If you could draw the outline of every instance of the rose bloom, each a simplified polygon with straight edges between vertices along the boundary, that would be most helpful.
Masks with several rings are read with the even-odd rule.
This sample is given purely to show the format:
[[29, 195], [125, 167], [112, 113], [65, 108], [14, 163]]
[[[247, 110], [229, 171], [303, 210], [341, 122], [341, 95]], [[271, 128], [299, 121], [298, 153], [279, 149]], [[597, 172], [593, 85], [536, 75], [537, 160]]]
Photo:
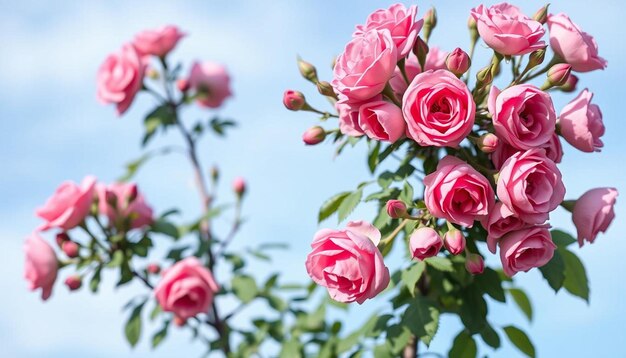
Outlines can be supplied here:
[[100, 214], [107, 216], [110, 225], [116, 227], [124, 229], [134, 229], [149, 225], [153, 222], [153, 210], [146, 202], [143, 195], [137, 191], [137, 184], [125, 183], [114, 183], [107, 186], [100, 184], [96, 185], [96, 190], [98, 197], [98, 206]]
[[452, 223], [472, 227], [474, 220], [481, 220], [488, 215], [495, 202], [495, 194], [488, 180], [481, 174], [464, 161], [452, 156], [446, 156], [439, 163], [435, 172], [426, 176], [424, 180], [425, 190], [424, 199], [426, 206], [432, 215], [439, 218], [444, 218]]
[[489, 110], [493, 117], [493, 125], [498, 137], [515, 148], [524, 150], [542, 146], [549, 141], [555, 132], [556, 122], [556, 115], [550, 95], [533, 85], [523, 84], [510, 87], [500, 92], [497, 87], [492, 86], [489, 96], [488, 104]]
[[[555, 132], [549, 141], [542, 145], [540, 148], [544, 149], [546, 157], [556, 163], [560, 163], [563, 156], [563, 149], [558, 134]], [[492, 162], [497, 170], [499, 170], [507, 159], [517, 152], [524, 151], [515, 148], [505, 143], [501, 143], [491, 155]]]
[[155, 288], [154, 292], [157, 300], [165, 312], [173, 312], [176, 317], [183, 321], [200, 313], [206, 313], [211, 305], [213, 301], [215, 294], [219, 291], [219, 287], [210, 271], [195, 257], [188, 257], [176, 263], [171, 267], [163, 271], [161, 280]]
[[137, 34], [134, 39], [133, 43], [139, 52], [145, 55], [152, 55], [160, 57], [163, 57], [171, 51], [177, 44], [180, 39], [186, 35], [182, 32], [176, 26], [168, 25], [155, 29], [145, 30]]
[[34, 290], [38, 288], [42, 288], [42, 299], [46, 300], [51, 296], [53, 285], [57, 277], [57, 273], [58, 267], [56, 255], [52, 247], [37, 234], [33, 233], [26, 241], [24, 246], [25, 254], [25, 266], [24, 275], [29, 284], [29, 289]]
[[587, 72], [599, 69], [604, 69], [607, 65], [607, 61], [598, 55], [598, 45], [593, 37], [579, 28], [566, 14], [548, 15], [547, 23], [550, 36], [550, 44], [555, 53], [569, 64], [572, 65], [572, 70], [580, 72]]
[[445, 70], [437, 70], [422, 73], [416, 76], [411, 83], [403, 96], [402, 107], [404, 118], [407, 124], [407, 135], [423, 146], [443, 146], [456, 147], [470, 132], [474, 123], [476, 106], [471, 93], [463, 81], [459, 80], [454, 74]]
[[443, 246], [443, 240], [435, 230], [429, 227], [421, 227], [414, 231], [409, 238], [409, 246], [412, 257], [419, 260], [423, 260], [432, 256], [436, 256]]
[[92, 176], [85, 177], [80, 185], [70, 181], [66, 181], [60, 185], [52, 196], [48, 199], [44, 205], [36, 210], [35, 214], [46, 222], [36, 230], [43, 231], [52, 228], [58, 228], [66, 231], [79, 225], [85, 218], [89, 214], [94, 197], [94, 190], [96, 178]]
[[490, 211], [489, 216], [482, 220], [482, 225], [488, 233], [487, 240], [487, 244], [489, 251], [495, 254], [498, 240], [508, 233], [514, 231], [531, 226], [519, 218], [505, 205], [501, 202], [497, 202], [492, 210]]
[[538, 148], [523, 152], [519, 152], [507, 159], [500, 170], [497, 183], [497, 190], [498, 198], [517, 216], [523, 221], [534, 224], [541, 224], [548, 219], [550, 211], [556, 209], [563, 200], [565, 191], [561, 173], [554, 162], [547, 158], [543, 149]]
[[453, 230], [446, 232], [443, 239], [446, 249], [453, 255], [457, 255], [461, 253], [465, 250], [466, 246], [466, 240], [463, 234], [460, 230]]
[[559, 135], [555, 132], [552, 136], [550, 140], [545, 144], [542, 147], [545, 151], [546, 156], [551, 160], [556, 163], [561, 163], [563, 155], [563, 151], [561, 143], [559, 137]]
[[[423, 72], [414, 53], [410, 53], [405, 62], [405, 70], [409, 83], [404, 78], [399, 68], [395, 67], [393, 77], [388, 81], [394, 92], [398, 97], [402, 97], [410, 82], [420, 73]], [[442, 69], [446, 69], [446, 59], [449, 53], [439, 49], [438, 47], [434, 46], [430, 48], [425, 60], [424, 67], [424, 71]]]
[[334, 67], [332, 85], [336, 92], [345, 96], [348, 102], [365, 101], [381, 93], [394, 72], [397, 61], [397, 50], [389, 30], [370, 30], [361, 36], [353, 38], [346, 46], [343, 53], [338, 56]]
[[98, 101], [104, 104], [116, 104], [116, 110], [118, 115], [123, 114], [130, 106], [135, 96], [142, 86], [146, 65], [138, 52], [132, 44], [125, 44], [120, 50], [108, 56], [100, 67], [97, 74], [97, 97]]
[[348, 102], [347, 98], [339, 96], [340, 100], [336, 102], [335, 107], [338, 113], [339, 119], [339, 128], [342, 134], [355, 137], [362, 136], [364, 133], [359, 124], [359, 104], [352, 104]]
[[548, 225], [542, 225], [527, 228], [509, 233], [499, 242], [500, 250], [500, 256], [504, 272], [507, 276], [511, 277], [521, 271], [528, 272], [531, 268], [540, 267], [546, 264], [552, 259], [556, 245], [552, 242], [551, 235], [548, 229]]
[[542, 24], [528, 17], [522, 13], [518, 7], [505, 3], [501, 3], [487, 8], [483, 4], [471, 10], [471, 16], [476, 20], [478, 31], [481, 37], [487, 45], [502, 55], [523, 55], [545, 47], [547, 45], [541, 39], [545, 32]]
[[415, 41], [423, 24], [423, 18], [416, 21], [417, 7], [414, 5], [407, 8], [402, 4], [395, 4], [386, 9], [381, 9], [377, 10], [368, 16], [365, 25], [358, 25], [352, 37], [359, 37], [371, 30], [381, 30], [385, 29], [389, 31], [397, 50], [398, 60], [404, 57], [411, 52]]
[[386, 101], [374, 101], [364, 104], [359, 107], [359, 126], [366, 135], [370, 138], [383, 141], [394, 142], [404, 136], [406, 125], [400, 108], [394, 104]]
[[592, 104], [593, 93], [585, 89], [573, 100], [564, 107], [559, 118], [560, 132], [564, 139], [573, 146], [584, 152], [600, 152], [604, 142], [599, 138], [604, 135], [605, 129], [600, 108], [596, 104]]
[[362, 304], [366, 299], [374, 297], [385, 289], [388, 285], [390, 280], [389, 271], [384, 263], [382, 255], [377, 247], [381, 236], [380, 231], [370, 224], [362, 221], [349, 222], [344, 230], [323, 229], [317, 232], [311, 245], [313, 249], [308, 255], [305, 263], [308, 274], [317, 284], [327, 287], [330, 297], [339, 302], [355, 302]]
[[578, 243], [582, 247], [585, 241], [593, 243], [598, 233], [606, 231], [613, 220], [615, 216], [614, 209], [618, 192], [615, 188], [598, 188], [589, 190], [585, 193], [577, 200], [573, 210], [573, 214], [572, 219], [577, 229]]
[[230, 77], [225, 67], [219, 64], [212, 62], [194, 62], [189, 77], [189, 84], [197, 93], [196, 99], [198, 104], [203, 107], [214, 108], [220, 107], [225, 100], [232, 95], [230, 87]]

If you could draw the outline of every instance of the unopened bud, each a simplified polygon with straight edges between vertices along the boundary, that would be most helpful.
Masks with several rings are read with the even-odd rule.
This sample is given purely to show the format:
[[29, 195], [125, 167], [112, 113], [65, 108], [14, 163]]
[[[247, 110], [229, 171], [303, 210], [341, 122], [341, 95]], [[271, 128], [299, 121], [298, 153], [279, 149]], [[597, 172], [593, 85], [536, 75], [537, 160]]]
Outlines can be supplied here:
[[174, 316], [174, 323], [177, 327], [181, 327], [185, 325], [186, 323], [186, 319], [182, 318], [178, 316]]
[[79, 256], [79, 247], [77, 243], [73, 241], [68, 240], [62, 244], [62, 250], [65, 254], [67, 256], [70, 258], [75, 258]]
[[156, 69], [152, 68], [148, 68], [146, 72], [146, 77], [147, 77], [153, 80], [158, 80], [160, 76], [159, 72]]
[[310, 128], [303, 133], [302, 139], [306, 145], [315, 145], [320, 143], [324, 140], [326, 136], [326, 132], [325, 131], [322, 127], [318, 126], [315, 126]]
[[387, 213], [390, 217], [395, 219], [398, 218], [404, 218], [408, 217], [407, 207], [405, 203], [403, 201], [399, 200], [389, 200], [386, 204], [386, 209]]
[[148, 273], [153, 274], [157, 274], [159, 273], [161, 269], [159, 265], [155, 263], [151, 263], [147, 265], [146, 270]]
[[549, 3], [541, 8], [534, 14], [533, 19], [538, 22], [542, 24], [545, 24], [547, 20], [548, 13]]
[[480, 70], [476, 75], [477, 83], [479, 87], [483, 87], [489, 84], [493, 81], [493, 64], [491, 64], [486, 67]]
[[484, 269], [484, 262], [483, 257], [479, 255], [474, 253], [470, 253], [468, 252], [466, 259], [465, 266], [468, 272], [475, 275], [475, 274], [479, 274], [483, 273]]
[[547, 75], [549, 84], [553, 86], [560, 86], [564, 85], [567, 81], [571, 73], [572, 67], [571, 65], [564, 63], [560, 63], [562, 64], [557, 64], [551, 67], [548, 71]]
[[529, 59], [528, 68], [533, 68], [544, 62], [545, 57], [546, 49], [544, 48], [532, 52], [529, 56]]
[[298, 67], [300, 72], [303, 77], [311, 82], [316, 83], [318, 82], [317, 72], [315, 67], [311, 64], [305, 61], [298, 57], [297, 61]]
[[463, 234], [460, 230], [453, 229], [447, 232], [444, 236], [444, 244], [447, 250], [453, 255], [457, 255], [461, 253], [465, 250], [466, 244], [466, 240]]
[[317, 88], [319, 93], [325, 96], [330, 97], [336, 97], [336, 95], [331, 84], [327, 81], [321, 81], [317, 83]]
[[132, 203], [137, 198], [138, 194], [138, 189], [136, 184], [132, 184], [130, 188], [130, 191], [128, 195], [128, 204]]
[[65, 232], [60, 232], [62, 233], [58, 233], [55, 238], [57, 244], [59, 248], [62, 248], [63, 244], [64, 243], [70, 240], [70, 239], [67, 233]]
[[80, 276], [76, 275], [72, 275], [72, 276], [67, 277], [64, 283], [68, 288], [70, 291], [74, 291], [79, 289], [82, 285], [82, 280]]
[[421, 37], [418, 36], [416, 40], [413, 48], [413, 52], [416, 56], [421, 67], [423, 68], [425, 63], [426, 58], [429, 51], [429, 47], [428, 46]]
[[293, 111], [298, 111], [302, 109], [306, 103], [305, 97], [301, 92], [292, 90], [285, 90], [283, 97], [283, 103], [286, 108]]
[[560, 90], [564, 92], [573, 92], [576, 90], [578, 81], [579, 80], [577, 76], [571, 73], [567, 80], [563, 85], [559, 87]]
[[468, 70], [471, 64], [471, 61], [468, 54], [460, 48], [456, 48], [447, 56], [446, 61], [446, 66], [449, 71], [460, 77], [462, 75]]
[[188, 79], [181, 78], [176, 81], [176, 85], [179, 91], [184, 93], [188, 91], [190, 87], [190, 84]]
[[245, 194], [246, 190], [246, 185], [245, 180], [241, 177], [236, 177], [233, 182], [232, 187], [233, 187], [233, 191], [237, 194], [238, 197], [242, 197]]
[[113, 208], [117, 208], [117, 195], [113, 192], [109, 190], [105, 190], [105, 198], [106, 202], [109, 206]]
[[210, 170], [210, 175], [213, 182], [217, 182], [219, 178], [219, 170], [217, 166], [212, 166]]
[[477, 27], [477, 23], [473, 16], [469, 16], [467, 25], [469, 30], [470, 34], [471, 43], [474, 44], [476, 43], [479, 37], [479, 35]]
[[476, 143], [480, 150], [485, 153], [492, 153], [496, 150], [499, 145], [499, 139], [495, 134], [491, 133], [487, 133], [478, 138], [477, 143]]
[[436, 27], [437, 23], [437, 15], [436, 10], [433, 6], [425, 13], [424, 18], [423, 30], [424, 32], [424, 37], [428, 40], [433, 29]]

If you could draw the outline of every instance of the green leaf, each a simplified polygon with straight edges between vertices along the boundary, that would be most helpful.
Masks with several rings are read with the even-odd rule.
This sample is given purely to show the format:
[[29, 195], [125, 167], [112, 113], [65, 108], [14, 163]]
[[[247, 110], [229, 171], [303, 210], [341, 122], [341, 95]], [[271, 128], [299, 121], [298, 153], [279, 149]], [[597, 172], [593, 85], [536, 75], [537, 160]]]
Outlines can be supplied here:
[[528, 297], [524, 291], [520, 289], [514, 288], [509, 288], [508, 291], [520, 309], [525, 315], [529, 321], [532, 321], [533, 313], [532, 306]]
[[448, 354], [448, 358], [475, 358], [477, 354], [477, 346], [475, 341], [471, 335], [466, 332], [468, 331], [462, 330], [456, 337], [453, 342], [452, 347]]
[[163, 219], [158, 219], [151, 224], [150, 230], [155, 233], [158, 233], [166, 235], [175, 239], [180, 239], [180, 233], [177, 227], [173, 224]]
[[156, 108], [146, 116], [144, 120], [144, 124], [145, 132], [142, 142], [142, 146], [147, 145], [150, 140], [156, 132], [159, 127], [166, 127], [175, 123], [176, 117], [176, 113], [173, 109], [171, 105], [165, 104]]
[[388, 171], [382, 172], [379, 176], [377, 181], [381, 188], [387, 188], [392, 184], [394, 176], [394, 174]]
[[539, 268], [543, 276], [547, 281], [551, 288], [557, 293], [561, 288], [565, 280], [565, 263], [561, 254], [559, 250], [555, 250], [552, 259], [545, 265]]
[[522, 352], [531, 358], [535, 358], [535, 349], [532, 343], [526, 334], [521, 330], [513, 326], [507, 326], [503, 328], [507, 336], [512, 343]]
[[439, 323], [439, 311], [432, 301], [426, 298], [420, 296], [410, 303], [402, 318], [402, 323], [407, 326], [412, 333], [428, 346], [432, 340], [437, 331]]
[[459, 314], [462, 321], [468, 331], [472, 334], [481, 332], [487, 323], [486, 319], [487, 311], [487, 306], [481, 291], [474, 285], [472, 285], [465, 288], [465, 289], [459, 293], [462, 300]]
[[452, 262], [452, 261], [447, 258], [435, 256], [423, 260], [428, 264], [437, 270], [447, 272], [454, 272], [454, 268]]
[[415, 292], [416, 286], [418, 281], [422, 275], [427, 265], [422, 261], [421, 261], [411, 266], [411, 267], [406, 270], [403, 270], [401, 276], [402, 281], [408, 289], [412, 296], [415, 297]]
[[474, 276], [475, 283], [486, 293], [491, 297], [496, 300], [502, 302], [506, 302], [504, 290], [500, 279], [498, 273], [492, 269], [487, 267], [482, 274]]
[[167, 259], [171, 259], [175, 261], [180, 261], [183, 255], [183, 252], [190, 248], [188, 247], [190, 246], [182, 246], [184, 247], [177, 248], [173, 248], [171, 249], [166, 257]]
[[164, 340], [167, 335], [169, 325], [170, 321], [166, 321], [163, 326], [162, 329], [158, 331], [153, 335], [152, 340], [152, 347], [153, 349], [157, 347]]
[[337, 209], [338, 215], [338, 221], [341, 222], [345, 220], [352, 212], [360, 202], [362, 197], [362, 190], [356, 190], [348, 195], [341, 203]]
[[403, 189], [400, 194], [399, 199], [405, 202], [406, 203], [412, 203], [413, 201], [414, 192], [413, 187], [407, 182], [409, 181], [405, 181], [404, 184]]
[[102, 264], [100, 264], [96, 268], [92, 277], [90, 280], [89, 285], [90, 290], [95, 294], [98, 290], [99, 285], [101, 280], [101, 276]]
[[589, 303], [589, 289], [587, 277], [584, 266], [578, 257], [572, 252], [564, 249], [560, 250], [564, 260], [565, 266], [565, 275], [564, 286], [567, 291], [574, 295], [582, 298]]
[[258, 289], [255, 281], [252, 277], [245, 275], [238, 275], [233, 278], [231, 283], [234, 294], [244, 303], [248, 303], [256, 297], [258, 293]]
[[439, 160], [437, 156], [435, 155], [430, 155], [424, 160], [423, 165], [424, 173], [427, 175], [433, 173], [436, 169]]
[[120, 278], [117, 284], [116, 283], [116, 287], [129, 283], [133, 278], [134, 277], [131, 269], [130, 268], [129, 263], [125, 258], [125, 260], [120, 266]]
[[125, 335], [127, 340], [133, 348], [137, 343], [141, 334], [142, 325], [141, 320], [141, 311], [144, 306], [145, 302], [134, 308], [125, 326]]
[[338, 194], [337, 194], [329, 199], [325, 202], [320, 209], [318, 216], [318, 223], [321, 222], [332, 215], [332, 214], [336, 212], [340, 205], [347, 196], [350, 195], [350, 192], [343, 192]]
[[500, 338], [498, 334], [490, 324], [486, 324], [484, 328], [480, 333], [481, 337], [486, 344], [495, 349], [498, 349], [501, 345], [501, 343]]
[[407, 345], [411, 337], [411, 331], [407, 327], [403, 325], [395, 324], [396, 325], [389, 326], [387, 330], [387, 340], [391, 347], [392, 353], [396, 355]]
[[281, 298], [275, 295], [269, 295], [265, 298], [267, 298], [268, 302], [269, 305], [278, 312], [283, 312], [288, 309], [288, 304]]
[[149, 317], [152, 322], [159, 314], [163, 312], [161, 307], [160, 304], [157, 303], [151, 312]]
[[236, 127], [237, 123], [231, 120], [222, 120], [218, 118], [213, 118], [209, 123], [214, 132], [219, 136], [225, 136], [225, 130], [230, 127]]
[[379, 154], [381, 145], [381, 141], [376, 141], [374, 145], [372, 146], [371, 147], [368, 157], [368, 165], [369, 169], [372, 174], [375, 172], [376, 168], [379, 163]]
[[293, 338], [288, 341], [283, 343], [282, 348], [280, 352], [279, 358], [302, 358], [302, 347], [300, 343], [297, 339]]
[[140, 167], [153, 157], [150, 153], [148, 153], [141, 156], [141, 157], [126, 164], [126, 173], [121, 177], [116, 180], [122, 182], [126, 182], [133, 178], [136, 173]]
[[560, 248], [564, 248], [576, 242], [578, 241], [569, 234], [563, 231], [559, 230], [551, 230], [551, 234], [553, 242]]

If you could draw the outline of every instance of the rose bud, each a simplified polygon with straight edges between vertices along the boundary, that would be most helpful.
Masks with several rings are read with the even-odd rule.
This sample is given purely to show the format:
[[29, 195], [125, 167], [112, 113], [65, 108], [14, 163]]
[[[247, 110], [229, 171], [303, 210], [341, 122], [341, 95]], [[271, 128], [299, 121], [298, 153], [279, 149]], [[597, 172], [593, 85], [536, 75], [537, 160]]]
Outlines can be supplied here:
[[499, 139], [495, 134], [491, 133], [487, 133], [478, 138], [477, 144], [480, 150], [485, 153], [492, 153], [496, 151], [499, 145]]
[[292, 90], [285, 90], [283, 97], [283, 103], [286, 108], [293, 111], [298, 111], [302, 109], [306, 103], [305, 97], [301, 92]]
[[567, 93], [576, 91], [578, 80], [579, 80], [577, 76], [571, 73], [567, 80], [563, 85], [559, 87], [560, 90]]
[[564, 63], [554, 65], [550, 68], [547, 74], [548, 79], [548, 83], [553, 86], [560, 86], [564, 85], [567, 81], [571, 73], [572, 69], [571, 65]]
[[238, 177], [236, 178], [235, 178], [232, 185], [233, 189], [233, 190], [237, 195], [237, 196], [241, 197], [245, 194], [246, 190], [246, 185], [245, 181], [242, 177]]
[[465, 250], [466, 244], [466, 240], [462, 232], [459, 230], [454, 229], [447, 232], [444, 236], [444, 244], [447, 250], [453, 255], [457, 255], [461, 253]]
[[158, 80], [160, 76], [158, 71], [156, 69], [152, 68], [148, 68], [146, 71], [146, 77], [147, 77], [153, 80]]
[[69, 276], [65, 281], [65, 285], [68, 287], [70, 291], [74, 291], [79, 289], [82, 285], [82, 281], [81, 277], [77, 275], [72, 275], [74, 276]]
[[297, 61], [298, 67], [300, 72], [303, 77], [311, 82], [316, 83], [318, 82], [317, 74], [316, 69], [313, 65], [305, 61], [298, 57]]
[[429, 257], [436, 256], [442, 247], [443, 245], [443, 241], [437, 232], [433, 229], [429, 227], [422, 227], [414, 231], [409, 240], [409, 246], [412, 257], [419, 260], [423, 260]]
[[533, 68], [544, 62], [545, 57], [546, 49], [544, 48], [532, 52], [529, 56], [529, 59], [528, 68]]
[[319, 93], [325, 96], [332, 97], [336, 97], [336, 95], [333, 90], [332, 85], [327, 81], [321, 81], [316, 84]]
[[474, 275], [483, 273], [484, 269], [484, 261], [482, 257], [480, 255], [472, 253], [468, 253], [467, 255], [465, 264], [467, 271]]
[[302, 137], [302, 139], [306, 145], [315, 145], [320, 143], [324, 140], [326, 136], [326, 132], [325, 131], [322, 127], [318, 126], [314, 126], [305, 131]]
[[493, 81], [493, 65], [491, 64], [486, 67], [485, 67], [480, 70], [479, 71], [476, 76], [477, 82], [477, 86], [478, 88], [482, 88], [485, 86], [489, 84]]
[[413, 52], [416, 56], [421, 68], [421, 65], [425, 63], [427, 55], [429, 51], [429, 47], [428, 46], [420, 36], [418, 36], [413, 48]]
[[217, 166], [212, 166], [210, 170], [210, 175], [213, 182], [217, 182], [219, 178], [219, 170]]
[[606, 231], [613, 220], [615, 216], [614, 207], [618, 193], [615, 188], [596, 188], [588, 191], [579, 198], [574, 205], [572, 219], [577, 229], [578, 243], [582, 247], [585, 241], [593, 243], [598, 233]]
[[62, 244], [62, 251], [70, 258], [75, 258], [79, 256], [79, 247], [77, 243], [72, 241], [67, 241]]
[[533, 19], [538, 22], [542, 24], [544, 24], [547, 22], [548, 10], [550, 4], [547, 4], [541, 8], [534, 14]]
[[479, 33], [478, 32], [476, 19], [472, 16], [470, 14], [467, 24], [470, 34], [471, 43], [475, 45], [479, 37]]
[[179, 91], [183, 92], [183, 93], [188, 91], [190, 87], [190, 84], [188, 79], [183, 78], [176, 80], [176, 85]]
[[432, 7], [425, 13], [424, 18], [423, 30], [424, 32], [424, 37], [428, 40], [433, 29], [436, 27], [437, 23], [437, 16], [436, 11], [434, 7]]
[[186, 319], [182, 318], [178, 316], [174, 316], [174, 323], [177, 327], [181, 327], [185, 325], [186, 323]]
[[137, 185], [133, 183], [132, 185], [131, 183], [130, 189], [128, 193], [127, 201], [128, 203], [126, 204], [131, 204], [138, 196], [138, 190]]
[[407, 207], [405, 203], [403, 201], [399, 200], [391, 200], [387, 201], [386, 206], [387, 213], [390, 217], [395, 219], [398, 218], [404, 218], [408, 216]]
[[146, 267], [146, 271], [151, 274], [157, 274], [159, 273], [161, 269], [159, 265], [155, 263], [151, 263]]
[[457, 47], [456, 49], [451, 52], [448, 56], [446, 60], [446, 65], [447, 69], [459, 77], [467, 71], [471, 65], [471, 61], [467, 53], [461, 49]]
[[60, 232], [62, 233], [58, 233], [55, 238], [56, 242], [60, 249], [61, 248], [62, 248], [64, 242], [71, 240], [66, 232]]

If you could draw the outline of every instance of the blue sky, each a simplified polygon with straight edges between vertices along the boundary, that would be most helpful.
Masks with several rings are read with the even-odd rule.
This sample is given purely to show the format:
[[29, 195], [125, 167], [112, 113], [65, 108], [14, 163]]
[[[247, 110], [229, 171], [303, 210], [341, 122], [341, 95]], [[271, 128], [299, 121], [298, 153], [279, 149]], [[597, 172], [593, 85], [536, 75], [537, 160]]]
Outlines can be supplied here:
[[[285, 88], [300, 89], [322, 108], [325, 104], [299, 75], [295, 66], [296, 53], [318, 65], [321, 78], [330, 79], [330, 58], [340, 52], [355, 26], [374, 9], [391, 4], [387, 1], [300, 2], [281, 0], [269, 2], [238, 1], [222, 2], [190, 1], [183, 3], [146, 1], [50, 2], [0, 0], [0, 85], [0, 161], [3, 171], [0, 188], [0, 293], [0, 346], [8, 357], [143, 357], [151, 354], [146, 340], [132, 352], [122, 338], [123, 303], [143, 288], [138, 286], [116, 291], [110, 275], [97, 297], [85, 292], [70, 295], [59, 283], [51, 300], [42, 304], [37, 294], [28, 292], [22, 276], [22, 245], [24, 237], [39, 223], [32, 213], [63, 179], [79, 180], [89, 173], [109, 182], [120, 175], [125, 162], [140, 155], [141, 118], [154, 102], [142, 95], [123, 118], [116, 118], [112, 107], [102, 107], [95, 101], [95, 73], [103, 58], [140, 30], [170, 23], [189, 33], [172, 57], [186, 62], [195, 59], [221, 61], [232, 71], [235, 97], [218, 113], [238, 119], [241, 127], [225, 140], [211, 138], [202, 144], [201, 155], [207, 164], [218, 163], [226, 182], [219, 194], [229, 199], [229, 181], [238, 174], [248, 179], [250, 189], [245, 213], [249, 219], [234, 245], [247, 246], [275, 240], [289, 242], [293, 251], [276, 261], [275, 266], [260, 265], [261, 273], [280, 267], [293, 280], [306, 279], [303, 263], [313, 233], [317, 230], [316, 215], [320, 204], [333, 193], [353, 188], [367, 176], [364, 149], [351, 150], [334, 160], [332, 145], [305, 147], [300, 140], [301, 132], [316, 122], [313, 116], [285, 111], [280, 100]], [[623, 325], [626, 314], [626, 286], [620, 276], [626, 272], [626, 242], [620, 233], [626, 231], [626, 210], [618, 199], [617, 220], [606, 235], [601, 235], [595, 244], [576, 250], [586, 265], [591, 287], [591, 305], [562, 293], [555, 296], [537, 271], [519, 275], [519, 284], [528, 289], [535, 309], [535, 321], [529, 326], [514, 308], [493, 304], [490, 319], [499, 324], [514, 323], [528, 330], [540, 356], [625, 356]], [[603, 112], [607, 131], [603, 153], [583, 154], [564, 143], [565, 155], [561, 168], [570, 198], [575, 198], [591, 187], [614, 186], [626, 194], [624, 157], [626, 124], [622, 110], [626, 65], [622, 26], [624, 5], [616, 1], [553, 1], [552, 11], [568, 13], [581, 27], [596, 36], [601, 55], [609, 60], [608, 70], [581, 75], [580, 88], [590, 87]], [[178, 205], [189, 219], [197, 214], [197, 203], [187, 164], [173, 157], [152, 162], [136, 177], [148, 199], [159, 212]], [[418, 2], [421, 15], [429, 5], [437, 6], [440, 22], [430, 41], [447, 50], [467, 46], [466, 20], [472, 3], [447, 1]], [[156, 352], [156, 356], [197, 355], [204, 351], [199, 344], [190, 342], [187, 332], [171, 332], [167, 342]], [[461, 325], [453, 318], [445, 318], [431, 348], [444, 353]], [[557, 211], [551, 223], [558, 228], [573, 229], [567, 212]], [[482, 352], [497, 357], [515, 357], [520, 354], [507, 344], [497, 352], [485, 348]], [[381, 304], [374, 302], [352, 309], [356, 318]], [[523, 9], [530, 15], [543, 4], [537, 1], [523, 1]], [[576, 94], [554, 96], [557, 111]], [[353, 218], [368, 218], [373, 215], [370, 207], [355, 211]], [[479, 46], [477, 64], [486, 61], [488, 51]], [[159, 143], [178, 142], [174, 132]], [[190, 120], [203, 113], [190, 111]], [[322, 225], [336, 226], [333, 219]], [[246, 315], [255, 315], [254, 306]]]

